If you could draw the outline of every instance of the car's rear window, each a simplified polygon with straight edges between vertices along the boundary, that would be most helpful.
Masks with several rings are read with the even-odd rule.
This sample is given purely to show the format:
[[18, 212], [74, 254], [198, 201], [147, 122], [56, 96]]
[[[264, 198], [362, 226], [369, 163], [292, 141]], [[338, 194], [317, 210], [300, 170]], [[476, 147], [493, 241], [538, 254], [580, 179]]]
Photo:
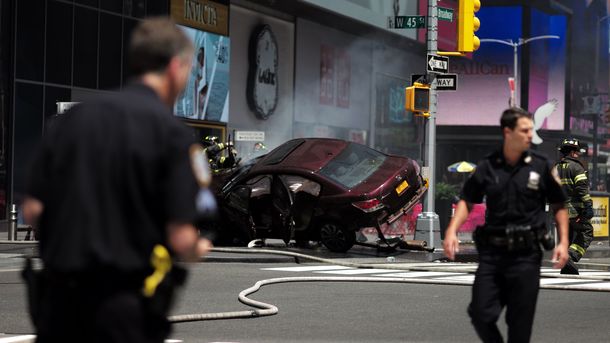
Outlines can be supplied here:
[[382, 153], [360, 144], [350, 143], [341, 153], [334, 158], [325, 166], [320, 170], [320, 174], [325, 176], [335, 181], [348, 188], [352, 188], [368, 178], [382, 165], [387, 156]]
[[270, 165], [279, 163], [289, 154], [297, 147], [302, 144], [306, 140], [300, 139], [289, 141], [285, 143], [278, 147], [268, 154], [264, 161], [265, 165]]

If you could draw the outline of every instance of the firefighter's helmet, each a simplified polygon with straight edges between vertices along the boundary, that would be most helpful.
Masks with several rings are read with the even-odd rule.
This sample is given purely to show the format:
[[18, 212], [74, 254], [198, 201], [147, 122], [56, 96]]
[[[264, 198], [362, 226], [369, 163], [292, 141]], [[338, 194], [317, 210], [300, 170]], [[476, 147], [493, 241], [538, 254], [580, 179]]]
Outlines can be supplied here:
[[208, 135], [203, 139], [203, 143], [205, 147], [208, 147], [214, 145], [218, 143], [218, 137], [216, 136], [210, 136]]
[[574, 138], [565, 138], [561, 143], [559, 149], [562, 153], [566, 154], [570, 152], [571, 151], [576, 151], [580, 153], [584, 153], [586, 151], [581, 144], [578, 139]]

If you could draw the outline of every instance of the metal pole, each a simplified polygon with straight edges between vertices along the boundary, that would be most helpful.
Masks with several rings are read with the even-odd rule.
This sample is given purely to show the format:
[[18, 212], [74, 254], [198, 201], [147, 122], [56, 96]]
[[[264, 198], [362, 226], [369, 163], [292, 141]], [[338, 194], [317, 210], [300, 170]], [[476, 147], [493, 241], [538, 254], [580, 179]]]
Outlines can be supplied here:
[[[435, 186], [435, 170], [436, 126], [435, 128], [436, 114], [437, 95], [436, 86], [436, 77], [435, 79], [431, 82], [430, 93], [430, 98], [429, 111], [430, 115], [427, 122], [427, 135], [426, 139], [427, 149], [427, 159], [426, 164], [429, 168], [429, 186], [427, 198], [427, 203], [426, 212], [434, 212], [435, 208], [434, 204]], [[429, 0], [428, 19], [428, 27], [427, 50], [429, 54], [437, 54], [437, 0]], [[428, 79], [430, 79], [430, 74], [428, 71]]]
[[8, 232], [8, 241], [12, 241], [17, 239], [17, 219], [18, 217], [17, 208], [16, 204], [11, 204], [9, 215]]
[[[428, 80], [432, 79], [430, 86], [430, 93], [429, 116], [427, 120], [426, 150], [427, 150], [425, 165], [428, 167], [428, 172], [429, 188], [426, 196], [425, 211], [418, 219], [416, 234], [420, 231], [430, 247], [434, 248], [440, 241], [440, 228], [438, 215], [435, 212], [435, 170], [436, 132], [436, 116], [437, 94], [436, 87], [437, 83], [436, 79], [428, 72]], [[438, 23], [437, 12], [437, 0], [429, 0], [428, 5], [428, 21], [427, 44], [427, 53], [432, 54], [437, 54], [437, 40], [438, 34], [437, 27]], [[422, 230], [419, 229], [420, 225]]]
[[518, 82], [518, 46], [517, 44], [513, 44], [514, 56], [513, 66], [514, 70], [514, 85], [515, 89], [513, 95], [513, 99], [512, 106], [516, 107], [520, 107], [520, 103], [517, 102]]
[[591, 187], [595, 190], [597, 190], [598, 178], [598, 168], [597, 170], [598, 164], [598, 137], [599, 117], [599, 113], [593, 113], [593, 128], [594, 132], [593, 139], [593, 154], [592, 161], [593, 159], [592, 179], [592, 183]]

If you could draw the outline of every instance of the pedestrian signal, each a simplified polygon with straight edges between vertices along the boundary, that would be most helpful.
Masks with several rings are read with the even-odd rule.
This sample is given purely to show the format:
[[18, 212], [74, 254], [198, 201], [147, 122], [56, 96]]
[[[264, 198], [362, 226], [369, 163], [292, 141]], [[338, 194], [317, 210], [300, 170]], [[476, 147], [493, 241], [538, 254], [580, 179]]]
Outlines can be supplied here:
[[412, 86], [405, 88], [405, 109], [414, 113], [428, 117], [429, 115], [430, 90], [430, 86], [422, 83], [415, 82]]

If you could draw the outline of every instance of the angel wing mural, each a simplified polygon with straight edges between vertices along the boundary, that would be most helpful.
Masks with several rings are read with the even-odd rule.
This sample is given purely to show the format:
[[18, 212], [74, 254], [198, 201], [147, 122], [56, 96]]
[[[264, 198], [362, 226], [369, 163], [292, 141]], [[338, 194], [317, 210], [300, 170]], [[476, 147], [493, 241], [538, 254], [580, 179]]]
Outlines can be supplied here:
[[539, 144], [543, 142], [542, 138], [538, 135], [538, 131], [543, 125], [545, 121], [556, 109], [558, 105], [558, 101], [555, 99], [551, 99], [544, 104], [539, 107], [536, 110], [534, 114], [534, 130], [533, 134], [532, 143]]

